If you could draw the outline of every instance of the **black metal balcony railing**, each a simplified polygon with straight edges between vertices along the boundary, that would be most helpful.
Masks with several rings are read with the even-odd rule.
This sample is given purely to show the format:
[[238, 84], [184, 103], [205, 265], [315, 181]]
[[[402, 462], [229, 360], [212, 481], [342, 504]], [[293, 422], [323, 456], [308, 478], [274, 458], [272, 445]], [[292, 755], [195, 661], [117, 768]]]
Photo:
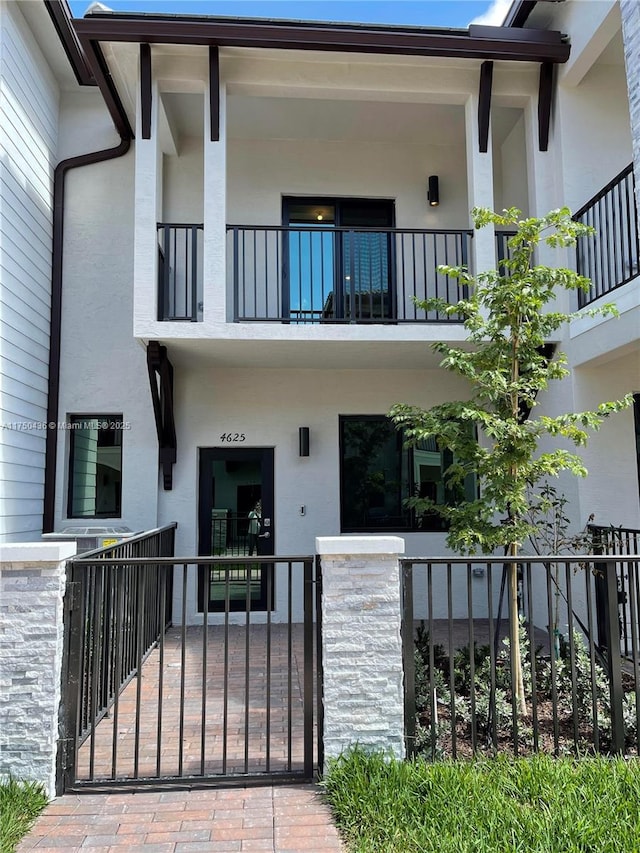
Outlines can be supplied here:
[[202, 307], [202, 224], [184, 224], [158, 223], [158, 321], [190, 321], [195, 322], [201, 319]]
[[453, 305], [463, 295], [456, 280], [436, 272], [439, 264], [469, 265], [471, 230], [419, 230], [296, 226], [286, 227], [228, 226], [227, 256], [234, 297], [234, 320], [240, 321], [285, 322], [300, 324], [331, 323], [392, 323], [459, 320], [434, 310], [426, 311], [415, 304], [416, 299], [439, 297]]
[[512, 256], [512, 252], [508, 244], [509, 239], [515, 235], [516, 231], [509, 231], [495, 230], [495, 237], [496, 259], [496, 267], [503, 275], [505, 271], [503, 263], [504, 260], [510, 260]]
[[583, 307], [634, 278], [639, 272], [640, 244], [638, 232], [638, 216], [633, 169], [631, 165], [626, 168], [579, 210], [574, 215], [574, 219], [595, 229], [595, 235], [580, 241], [577, 246], [577, 272], [591, 280], [589, 291], [581, 291], [578, 296], [579, 307]]

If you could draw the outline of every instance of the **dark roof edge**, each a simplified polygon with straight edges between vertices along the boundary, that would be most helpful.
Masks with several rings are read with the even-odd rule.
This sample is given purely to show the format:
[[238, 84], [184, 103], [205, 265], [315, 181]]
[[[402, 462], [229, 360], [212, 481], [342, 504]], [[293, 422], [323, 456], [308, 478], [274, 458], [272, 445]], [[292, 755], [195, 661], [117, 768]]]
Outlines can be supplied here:
[[536, 6], [537, 0], [514, 0], [506, 16], [502, 26], [507, 27], [522, 28], [525, 24], [530, 14]]
[[265, 22], [248, 19], [194, 18], [187, 16], [153, 17], [130, 14], [126, 16], [114, 15], [93, 15], [73, 22], [83, 47], [89, 55], [89, 44], [104, 41], [141, 43], [206, 45], [351, 52], [521, 61], [563, 63], [568, 59], [570, 49], [557, 31], [534, 31], [496, 27], [472, 27], [468, 30], [435, 31], [417, 28], [388, 28], [307, 22]]
[[44, 0], [45, 6], [79, 85], [96, 85], [79, 40], [72, 23], [72, 15], [67, 0]]

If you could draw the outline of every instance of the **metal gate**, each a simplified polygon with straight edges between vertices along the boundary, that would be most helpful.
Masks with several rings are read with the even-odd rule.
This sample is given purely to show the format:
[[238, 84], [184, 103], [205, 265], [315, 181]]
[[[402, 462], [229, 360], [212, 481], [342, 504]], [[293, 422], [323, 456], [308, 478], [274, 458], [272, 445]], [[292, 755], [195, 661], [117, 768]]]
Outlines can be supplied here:
[[[321, 667], [316, 650], [320, 648], [320, 569], [311, 556], [291, 557], [173, 558], [173, 550], [172, 527], [69, 561], [65, 610], [65, 662], [58, 790], [199, 786], [305, 781], [312, 779], [321, 757]], [[198, 572], [223, 602], [219, 612], [194, 612]], [[255, 573], [265, 577], [267, 610], [253, 599]], [[246, 590], [246, 609], [239, 611], [230, 605], [239, 590]]]

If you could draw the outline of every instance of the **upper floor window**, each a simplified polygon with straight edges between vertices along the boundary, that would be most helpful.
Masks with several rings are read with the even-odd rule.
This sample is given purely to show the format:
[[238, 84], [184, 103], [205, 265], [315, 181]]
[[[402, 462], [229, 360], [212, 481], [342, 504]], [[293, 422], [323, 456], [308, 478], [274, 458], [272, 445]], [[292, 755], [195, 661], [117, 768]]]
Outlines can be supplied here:
[[68, 517], [78, 518], [121, 517], [122, 465], [122, 415], [94, 415], [90, 416], [73, 416], [69, 419], [70, 427], [70, 464], [69, 468]]
[[406, 499], [412, 496], [428, 498], [440, 506], [475, 499], [476, 495], [475, 477], [467, 477], [464, 486], [454, 490], [446, 484], [445, 473], [454, 460], [451, 451], [439, 449], [434, 439], [428, 439], [411, 448], [405, 448], [403, 435], [386, 416], [359, 416], [341, 416], [340, 422], [341, 532], [371, 532], [402, 530], [435, 531], [445, 530], [446, 526], [439, 514], [432, 510], [419, 514], [406, 506]]

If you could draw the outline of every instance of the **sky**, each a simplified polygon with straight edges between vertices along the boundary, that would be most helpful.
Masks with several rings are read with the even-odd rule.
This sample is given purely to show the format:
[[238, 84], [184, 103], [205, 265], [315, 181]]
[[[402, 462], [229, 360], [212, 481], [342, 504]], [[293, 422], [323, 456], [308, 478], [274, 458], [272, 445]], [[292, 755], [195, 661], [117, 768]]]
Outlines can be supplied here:
[[[103, 0], [104, 5], [115, 11], [158, 12], [168, 14], [202, 14], [206, 15], [252, 17], [391, 24], [436, 27], [467, 27], [470, 22], [500, 25], [512, 0]], [[91, 4], [91, 0], [69, 0], [74, 17], [82, 17]]]

